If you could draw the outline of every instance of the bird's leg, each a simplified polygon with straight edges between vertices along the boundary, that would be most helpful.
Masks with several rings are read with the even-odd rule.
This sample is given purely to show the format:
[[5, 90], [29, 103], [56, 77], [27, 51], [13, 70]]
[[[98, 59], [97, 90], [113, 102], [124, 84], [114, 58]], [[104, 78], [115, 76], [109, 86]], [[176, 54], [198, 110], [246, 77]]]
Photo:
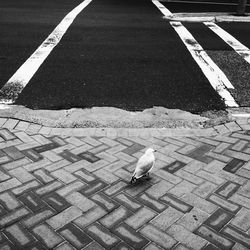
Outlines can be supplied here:
[[133, 176], [130, 182], [132, 184], [136, 182], [137, 178]]

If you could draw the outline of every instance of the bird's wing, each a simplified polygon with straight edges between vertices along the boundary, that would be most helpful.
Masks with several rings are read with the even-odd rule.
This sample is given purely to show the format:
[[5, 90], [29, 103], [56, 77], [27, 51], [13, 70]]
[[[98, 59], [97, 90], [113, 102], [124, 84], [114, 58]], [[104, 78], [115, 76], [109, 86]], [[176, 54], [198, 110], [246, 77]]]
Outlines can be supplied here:
[[147, 173], [154, 165], [154, 159], [148, 158], [144, 156], [142, 156], [139, 160], [136, 167], [134, 174], [135, 177], [138, 178], [139, 178]]

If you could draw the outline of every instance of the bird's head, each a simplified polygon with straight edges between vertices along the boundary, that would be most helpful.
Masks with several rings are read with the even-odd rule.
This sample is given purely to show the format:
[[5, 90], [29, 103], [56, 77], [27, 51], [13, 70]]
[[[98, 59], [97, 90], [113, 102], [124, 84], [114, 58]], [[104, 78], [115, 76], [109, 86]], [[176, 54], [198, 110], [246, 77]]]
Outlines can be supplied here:
[[146, 154], [150, 154], [154, 152], [156, 152], [156, 150], [152, 148], [148, 148], [145, 152]]

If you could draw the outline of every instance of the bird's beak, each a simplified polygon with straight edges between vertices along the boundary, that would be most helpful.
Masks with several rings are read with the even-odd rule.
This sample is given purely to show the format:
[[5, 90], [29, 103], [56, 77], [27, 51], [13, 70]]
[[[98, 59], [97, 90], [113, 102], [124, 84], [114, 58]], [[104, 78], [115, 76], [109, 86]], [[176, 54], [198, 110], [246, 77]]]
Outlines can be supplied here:
[[154, 150], [154, 152], [157, 152], [157, 150]]

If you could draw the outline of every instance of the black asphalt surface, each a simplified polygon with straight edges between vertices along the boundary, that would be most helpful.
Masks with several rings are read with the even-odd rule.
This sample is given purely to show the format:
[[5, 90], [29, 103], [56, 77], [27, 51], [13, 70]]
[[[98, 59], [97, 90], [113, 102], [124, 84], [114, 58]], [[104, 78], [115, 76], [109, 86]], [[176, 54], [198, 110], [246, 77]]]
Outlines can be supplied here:
[[0, 29], [1, 33], [0, 38], [0, 86], [2, 87], [15, 72], [37, 48], [53, 30], [55, 27], [68, 12], [81, 2], [81, 0], [7, 0], [0, 0]]
[[140, 0], [94, 0], [78, 17], [60, 42], [18, 98], [15, 103], [38, 109], [56, 109], [78, 107], [83, 108], [97, 106], [112, 106], [130, 110], [140, 110], [154, 106], [163, 106], [169, 108], [177, 108], [194, 112], [201, 112], [206, 110], [221, 109], [225, 108], [224, 103], [219, 96], [213, 89], [194, 61], [176, 33], [167, 21], [162, 19], [162, 14], [150, 1]]
[[[172, 12], [175, 13], [186, 13], [211, 12], [235, 12], [236, 14], [237, 9], [237, 5], [236, 3], [232, 1], [233, 2], [226, 1], [227, 4], [217, 4], [221, 2], [222, 1], [207, 1], [203, 3], [199, 1], [175, 1], [171, 2], [162, 2], [162, 4]], [[250, 12], [250, 5], [247, 5], [246, 10], [248, 12]]]
[[220, 23], [219, 26], [228, 32], [238, 40], [242, 43], [249, 48], [250, 48], [250, 23], [229, 23], [231, 24], [224, 22], [226, 23]]

